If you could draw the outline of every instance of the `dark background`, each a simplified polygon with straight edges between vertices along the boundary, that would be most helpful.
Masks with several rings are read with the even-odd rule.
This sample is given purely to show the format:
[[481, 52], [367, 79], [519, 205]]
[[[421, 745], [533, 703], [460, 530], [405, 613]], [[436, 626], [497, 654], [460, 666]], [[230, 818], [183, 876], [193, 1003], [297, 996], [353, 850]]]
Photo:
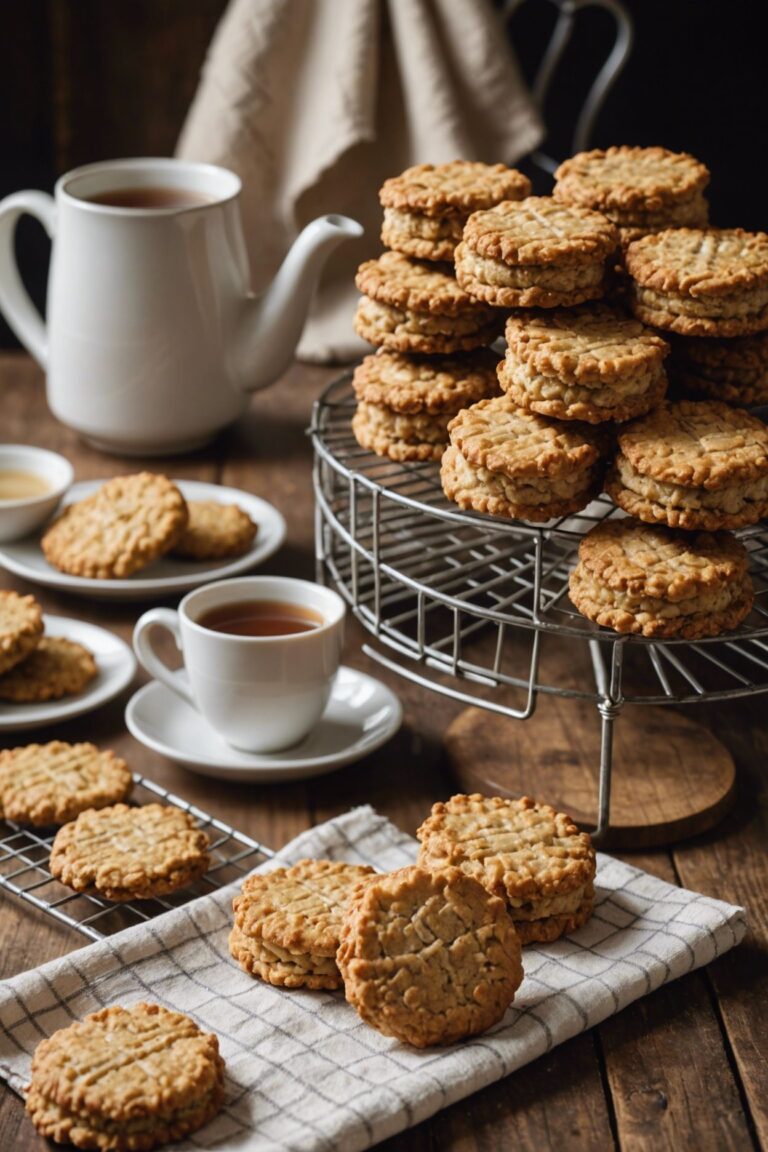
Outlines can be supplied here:
[[[21, 188], [51, 189], [58, 175], [79, 164], [122, 155], [162, 155], [171, 153], [196, 85], [205, 50], [227, 0], [0, 0], [0, 196]], [[616, 143], [657, 144], [694, 153], [713, 170], [710, 198], [713, 223], [756, 229], [768, 227], [763, 166], [768, 119], [762, 0], [623, 0], [635, 20], [636, 39], [630, 62], [610, 94], [597, 124], [592, 147]], [[552, 129], [547, 150], [560, 159], [569, 153], [574, 108], [579, 107], [589, 83], [611, 47], [612, 22], [605, 12], [592, 8], [579, 14], [576, 30], [545, 114]], [[512, 36], [525, 73], [531, 76], [554, 19], [554, 5], [545, 0], [529, 0], [512, 25]], [[20, 259], [35, 299], [42, 302], [49, 245], [38, 225], [26, 219], [19, 227]], [[0, 347], [15, 347], [13, 336], [0, 319]]]

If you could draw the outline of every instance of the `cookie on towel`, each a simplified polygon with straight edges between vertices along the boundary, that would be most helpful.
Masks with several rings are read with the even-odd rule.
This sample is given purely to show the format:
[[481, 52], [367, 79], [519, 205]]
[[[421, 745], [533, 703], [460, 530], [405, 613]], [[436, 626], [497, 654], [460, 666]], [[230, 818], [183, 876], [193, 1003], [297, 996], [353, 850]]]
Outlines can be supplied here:
[[235, 504], [226, 504], [215, 501], [191, 501], [187, 503], [188, 513], [187, 524], [173, 549], [173, 554], [181, 558], [195, 560], [214, 560], [240, 556], [249, 550], [256, 535], [258, 526], [245, 511]]
[[62, 637], [49, 637], [43, 636], [35, 649], [22, 661], [0, 676], [0, 701], [19, 703], [45, 702], [80, 693], [98, 674], [98, 669], [92, 653], [83, 645]]
[[103, 751], [91, 743], [70, 744], [58, 740], [45, 744], [32, 744], [0, 751], [0, 817], [24, 824], [43, 826], [71, 821], [88, 809], [98, 809], [125, 800], [132, 790], [133, 778], [124, 761], [108, 750]]
[[11, 590], [0, 590], [0, 674], [4, 673], [26, 658], [39, 643], [44, 631], [42, 611], [39, 605], [31, 595], [22, 596]]

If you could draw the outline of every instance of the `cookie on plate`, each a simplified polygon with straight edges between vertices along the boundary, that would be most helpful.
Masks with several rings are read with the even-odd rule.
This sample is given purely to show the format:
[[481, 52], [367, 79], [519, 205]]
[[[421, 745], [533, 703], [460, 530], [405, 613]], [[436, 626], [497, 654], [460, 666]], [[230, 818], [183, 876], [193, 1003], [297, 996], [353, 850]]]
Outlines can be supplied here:
[[240, 556], [249, 550], [257, 533], [257, 525], [244, 510], [235, 504], [225, 504], [214, 501], [191, 501], [187, 503], [188, 513], [187, 524], [173, 549], [173, 554], [181, 558], [195, 560], [214, 560]]
[[241, 892], [233, 901], [235, 921], [229, 940], [230, 953], [245, 970], [274, 985], [291, 988], [336, 989], [343, 985], [335, 959], [343, 917], [350, 900], [357, 890], [377, 875], [372, 868], [340, 862], [305, 859], [290, 867], [252, 875], [244, 881]]
[[754, 599], [746, 548], [729, 533], [688, 533], [627, 519], [605, 521], [595, 526], [580, 542], [578, 562], [570, 577], [570, 598], [579, 611], [590, 620], [621, 633], [632, 633], [650, 637], [680, 637], [692, 640], [715, 635], [736, 627], [750, 612]]
[[439, 460], [448, 439], [447, 427], [450, 420], [462, 407], [499, 392], [495, 371], [496, 357], [484, 350], [453, 357], [416, 357], [381, 349], [376, 355], [367, 356], [355, 370], [352, 384], [359, 401], [352, 423], [353, 432], [362, 447], [395, 460]]
[[44, 629], [42, 611], [39, 605], [31, 595], [22, 596], [11, 590], [0, 590], [0, 674], [4, 673], [25, 659], [38, 645], [43, 635]]
[[155, 1004], [139, 1003], [126, 1007], [108, 1006], [58, 1031], [36, 1046], [25, 1106], [36, 1129], [43, 1136], [84, 1149], [100, 1149], [104, 1152], [147, 1152], [163, 1143], [179, 1141], [209, 1122], [219, 1110], [224, 1100], [224, 1064], [215, 1035], [202, 1032], [191, 1018]]
[[719, 401], [666, 401], [652, 412], [618, 430], [619, 452], [606, 478], [606, 491], [623, 510], [643, 521], [688, 530], [734, 529], [753, 524], [768, 514], [768, 427], [757, 417]]
[[463, 509], [538, 522], [577, 511], [586, 506], [600, 491], [606, 442], [605, 436], [599, 428], [573, 421], [565, 422], [552, 421], [517, 406], [505, 395], [480, 402], [460, 412], [449, 424], [450, 445], [442, 457], [441, 480], [445, 494]]
[[60, 570], [74, 576], [102, 579], [126, 578], [172, 549], [180, 537], [187, 523], [187, 506], [179, 489], [166, 476], [143, 472], [109, 480], [90, 496], [67, 507], [42, 537], [41, 546], [47, 561]]
[[359, 303], [354, 325], [358, 335], [372, 344], [394, 350], [419, 354], [446, 354], [469, 350], [489, 344], [499, 335], [503, 322], [498, 311], [477, 302], [458, 285], [450, 266], [415, 261], [397, 252], [386, 252], [377, 259], [364, 262], [357, 271], [356, 284], [363, 295]]
[[45, 702], [80, 693], [98, 674], [98, 669], [92, 653], [83, 645], [62, 637], [49, 637], [43, 636], [35, 649], [22, 661], [0, 676], [0, 701], [19, 703]]
[[507, 350], [505, 360], [498, 365], [499, 384], [516, 404], [544, 416], [568, 420], [582, 420], [591, 423], [626, 420], [645, 413], [658, 404], [666, 393], [667, 381], [663, 362], [669, 348], [662, 338], [625, 314], [602, 305], [584, 305], [571, 310], [557, 310], [529, 316], [516, 314], [509, 318], [506, 326]]
[[737, 229], [713, 229], [676, 228], [643, 237], [629, 245], [624, 259], [630, 276], [629, 301], [632, 311], [643, 322], [681, 335], [715, 337], [743, 336], [768, 329], [768, 234]]
[[581, 927], [591, 916], [594, 896], [595, 855], [589, 834], [580, 832], [570, 817], [528, 797], [513, 799], [457, 794], [445, 803], [436, 803], [416, 834], [421, 843], [418, 864], [433, 871], [456, 867], [485, 886], [489, 892], [505, 900], [522, 943], [552, 941]]
[[718, 399], [730, 404], [743, 407], [768, 405], [768, 330], [754, 335], [734, 338], [672, 337], [669, 373], [671, 383], [689, 397]]
[[531, 183], [523, 174], [502, 164], [487, 164], [463, 159], [440, 164], [418, 164], [385, 181], [378, 195], [384, 211], [381, 239], [384, 245], [414, 258], [433, 261], [451, 261], [456, 246], [461, 239], [464, 224], [471, 213], [480, 209], [486, 209], [504, 200], [518, 200], [530, 195]]
[[59, 830], [53, 843], [49, 865], [52, 876], [77, 891], [94, 890], [107, 899], [117, 902], [135, 899], [147, 899], [168, 894], [192, 883], [206, 872], [209, 864], [209, 840], [190, 814], [178, 808], [154, 803], [136, 808], [120, 803], [98, 810], [89, 809]]
[[563, 162], [556, 171], [553, 195], [559, 202], [599, 210], [618, 227], [624, 245], [646, 234], [674, 227], [703, 227], [708, 222], [708, 205], [703, 192], [711, 176], [706, 166], [687, 153], [673, 152], [661, 147], [614, 146], [604, 150], [598, 149], [579, 153]]
[[474, 213], [468, 220], [455, 255], [456, 276], [459, 283], [473, 298], [498, 307], [568, 307], [604, 296], [607, 260], [617, 248], [619, 241], [618, 231], [606, 217], [590, 210], [561, 204], [550, 197], [531, 197], [518, 202], [506, 201], [489, 210]]
[[0, 817], [20, 823], [41, 826], [67, 823], [88, 809], [98, 809], [125, 800], [132, 790], [133, 778], [124, 761], [108, 750], [101, 750], [92, 743], [69, 744], [58, 740], [45, 744], [32, 744], [0, 751]]
[[484, 1031], [502, 1019], [523, 979], [520, 942], [503, 900], [488, 893], [482, 885], [458, 869], [450, 867], [436, 873], [412, 865], [375, 879], [355, 898], [344, 921], [337, 961], [344, 979], [346, 997], [364, 1021], [386, 1035], [420, 1048], [453, 1043]]

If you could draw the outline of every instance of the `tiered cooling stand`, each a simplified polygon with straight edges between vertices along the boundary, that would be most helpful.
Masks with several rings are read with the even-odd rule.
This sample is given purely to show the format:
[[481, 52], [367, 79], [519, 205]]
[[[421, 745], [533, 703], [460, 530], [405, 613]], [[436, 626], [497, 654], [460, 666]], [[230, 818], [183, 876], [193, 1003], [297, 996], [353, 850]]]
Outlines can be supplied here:
[[314, 406], [312, 425], [318, 580], [331, 580], [373, 639], [363, 647], [368, 656], [417, 684], [468, 705], [446, 732], [446, 747], [460, 785], [466, 789], [533, 795], [564, 806], [576, 819], [594, 827], [596, 840], [618, 847], [645, 847], [678, 839], [711, 827], [727, 810], [735, 793], [733, 758], [708, 730], [674, 710], [638, 709], [624, 706], [703, 704], [768, 692], [768, 530], [760, 526], [740, 534], [750, 552], [756, 595], [755, 610], [740, 628], [716, 639], [654, 641], [601, 629], [578, 614], [568, 599], [568, 579], [581, 537], [597, 523], [618, 512], [606, 496], [579, 513], [539, 526], [461, 511], [442, 494], [437, 464], [394, 463], [363, 450], [349, 428], [355, 402], [350, 372], [331, 383]]

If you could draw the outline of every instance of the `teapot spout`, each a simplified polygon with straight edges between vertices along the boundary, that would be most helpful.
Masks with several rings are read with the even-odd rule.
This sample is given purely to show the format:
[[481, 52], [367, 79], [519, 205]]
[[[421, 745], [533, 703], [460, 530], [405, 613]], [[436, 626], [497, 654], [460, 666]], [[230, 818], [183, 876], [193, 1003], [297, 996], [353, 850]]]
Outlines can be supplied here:
[[253, 391], [267, 386], [279, 378], [290, 365], [303, 328], [316, 284], [323, 266], [330, 253], [344, 241], [362, 236], [364, 230], [358, 222], [346, 216], [333, 214], [317, 218], [306, 226], [295, 241], [267, 292], [260, 298], [249, 297], [238, 335], [239, 357], [244, 369], [241, 375], [244, 391]]

